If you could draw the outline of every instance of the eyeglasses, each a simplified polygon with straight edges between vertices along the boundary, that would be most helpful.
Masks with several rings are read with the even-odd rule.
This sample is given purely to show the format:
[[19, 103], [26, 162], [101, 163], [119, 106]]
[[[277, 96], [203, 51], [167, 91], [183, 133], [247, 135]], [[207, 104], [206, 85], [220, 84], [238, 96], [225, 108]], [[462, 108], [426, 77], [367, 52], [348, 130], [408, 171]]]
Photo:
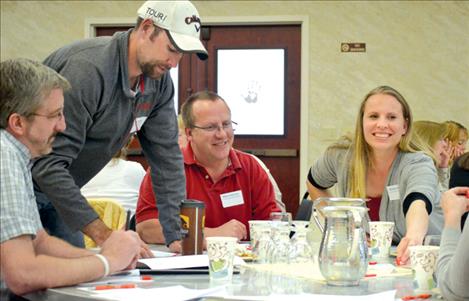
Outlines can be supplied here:
[[49, 120], [59, 121], [63, 119], [64, 117], [63, 111], [60, 111], [55, 113], [47, 115], [43, 114], [35, 113], [30, 114], [30, 116], [35, 116], [44, 117], [48, 119]]
[[237, 124], [236, 122], [232, 121], [228, 121], [223, 123], [222, 122], [222, 126], [216, 125], [211, 125], [203, 127], [194, 125], [192, 125], [192, 128], [195, 128], [203, 130], [207, 132], [212, 133], [219, 131], [223, 129], [226, 132], [230, 132], [235, 130], [235, 128], [234, 128]]

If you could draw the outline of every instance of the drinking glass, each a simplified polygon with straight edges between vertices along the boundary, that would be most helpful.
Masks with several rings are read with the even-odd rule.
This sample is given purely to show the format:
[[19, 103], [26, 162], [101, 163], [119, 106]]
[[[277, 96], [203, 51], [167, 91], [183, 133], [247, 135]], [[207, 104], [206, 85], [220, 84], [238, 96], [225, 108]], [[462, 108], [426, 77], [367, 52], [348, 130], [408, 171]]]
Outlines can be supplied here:
[[259, 236], [260, 236], [260, 229], [263, 227], [270, 227], [271, 220], [250, 220], [248, 221], [249, 225], [249, 228], [251, 244], [252, 249], [255, 245]]
[[289, 260], [290, 242], [290, 225], [286, 222], [279, 222], [271, 224], [271, 239], [268, 245], [267, 254], [269, 263], [287, 263]]
[[307, 235], [309, 222], [305, 221], [293, 221], [292, 224], [293, 224], [295, 233], [291, 240], [290, 250], [289, 255], [289, 261], [293, 263], [298, 262], [307, 262], [313, 260], [313, 251], [307, 240]]
[[267, 263], [268, 261], [268, 250], [271, 239], [270, 235], [271, 231], [269, 224], [259, 224], [258, 235], [252, 249], [253, 257], [253, 261], [257, 263]]
[[291, 213], [287, 212], [271, 212], [270, 215], [270, 220], [274, 222], [288, 222], [290, 225], [292, 220]]

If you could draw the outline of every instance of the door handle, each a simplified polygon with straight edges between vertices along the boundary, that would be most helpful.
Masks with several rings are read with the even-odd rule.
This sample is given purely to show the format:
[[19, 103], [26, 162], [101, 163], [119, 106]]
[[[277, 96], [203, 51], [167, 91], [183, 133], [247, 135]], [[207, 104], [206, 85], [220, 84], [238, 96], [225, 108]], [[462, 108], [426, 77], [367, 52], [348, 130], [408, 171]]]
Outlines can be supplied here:
[[298, 151], [297, 149], [243, 149], [244, 152], [252, 154], [256, 156], [265, 157], [297, 157]]

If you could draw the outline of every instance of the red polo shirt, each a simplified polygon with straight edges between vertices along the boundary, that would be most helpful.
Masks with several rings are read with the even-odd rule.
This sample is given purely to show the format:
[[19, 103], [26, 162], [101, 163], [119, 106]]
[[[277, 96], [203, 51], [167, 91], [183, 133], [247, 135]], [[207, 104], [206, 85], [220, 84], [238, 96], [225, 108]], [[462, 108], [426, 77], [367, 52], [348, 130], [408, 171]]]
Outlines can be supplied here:
[[[192, 147], [188, 144], [186, 148], [182, 149], [184, 160], [186, 179], [186, 186], [187, 198], [203, 201], [206, 207], [205, 216], [205, 226], [211, 228], [220, 226], [232, 219], [236, 219], [244, 224], [248, 230], [248, 220], [268, 220], [270, 213], [280, 211], [275, 202], [274, 191], [266, 173], [252, 156], [237, 150], [231, 149], [229, 156], [231, 163], [224, 172], [220, 180], [216, 184], [212, 181], [205, 168], [195, 162]], [[158, 217], [155, 198], [152, 187], [150, 172], [149, 169], [141, 184], [135, 219], [139, 222]], [[227, 193], [241, 191], [243, 204], [223, 207], [221, 195]], [[239, 194], [237, 200], [239, 201]]]

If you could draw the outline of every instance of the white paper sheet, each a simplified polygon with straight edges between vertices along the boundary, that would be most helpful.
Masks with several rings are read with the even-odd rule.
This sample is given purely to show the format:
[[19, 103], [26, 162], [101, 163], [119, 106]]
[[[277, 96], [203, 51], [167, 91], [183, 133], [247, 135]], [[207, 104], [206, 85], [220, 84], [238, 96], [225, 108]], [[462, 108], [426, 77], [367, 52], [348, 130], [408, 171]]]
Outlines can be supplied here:
[[[182, 269], [181, 268], [207, 267], [209, 263], [207, 255], [188, 255], [186, 256], [181, 256], [163, 257], [157, 258], [139, 259], [138, 262], [142, 263], [149, 267], [150, 269], [155, 270]], [[235, 255], [234, 265], [245, 265], [245, 261]]]
[[179, 255], [176, 253], [168, 252], [156, 250], [152, 250], [153, 255], [158, 258], [161, 257], [169, 257]]
[[144, 288], [124, 289], [115, 289], [96, 291], [92, 295], [102, 298], [106, 298], [119, 301], [128, 300], [151, 301], [160, 300], [183, 301], [198, 298], [224, 290], [224, 286], [220, 286], [206, 289], [188, 289], [183, 286], [179, 285], [177, 286], [173, 286], [161, 288], [150, 288], [142, 289]]

